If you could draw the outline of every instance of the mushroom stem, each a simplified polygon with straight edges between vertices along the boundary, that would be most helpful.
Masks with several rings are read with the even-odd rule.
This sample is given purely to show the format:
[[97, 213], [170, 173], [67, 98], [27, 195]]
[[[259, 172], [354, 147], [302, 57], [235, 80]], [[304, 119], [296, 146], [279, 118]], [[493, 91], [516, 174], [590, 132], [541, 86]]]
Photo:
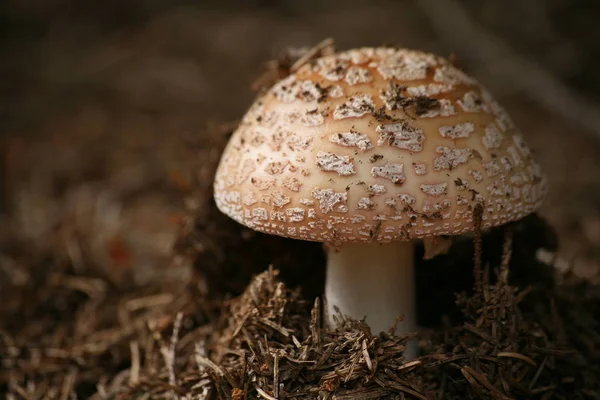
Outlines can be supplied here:
[[[328, 306], [329, 323], [333, 325], [334, 306], [344, 314], [360, 320], [366, 316], [366, 321], [374, 334], [389, 330], [398, 318], [404, 316], [403, 321], [398, 324], [397, 335], [415, 331], [415, 311], [414, 252], [412, 241], [404, 241], [385, 244], [371, 243], [354, 243], [350, 245], [343, 245], [337, 249], [331, 249], [328, 253], [328, 258], [325, 293]], [[414, 356], [416, 349], [411, 343], [406, 355]]]

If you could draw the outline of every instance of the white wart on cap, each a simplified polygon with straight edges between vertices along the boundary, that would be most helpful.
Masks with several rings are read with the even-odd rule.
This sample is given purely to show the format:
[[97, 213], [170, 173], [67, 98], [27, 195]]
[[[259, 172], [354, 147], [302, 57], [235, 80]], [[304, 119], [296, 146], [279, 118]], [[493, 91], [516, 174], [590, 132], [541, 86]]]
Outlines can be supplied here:
[[478, 203], [483, 205], [483, 229], [519, 219], [535, 211], [545, 196], [547, 182], [524, 140], [506, 113], [483, 87], [443, 58], [412, 50], [385, 48], [362, 48], [317, 59], [276, 84], [257, 100], [234, 133], [222, 157], [215, 179], [215, 200], [220, 210], [237, 221], [255, 230], [297, 239], [334, 243], [408, 240], [440, 235], [457, 235], [474, 229], [473, 210]]

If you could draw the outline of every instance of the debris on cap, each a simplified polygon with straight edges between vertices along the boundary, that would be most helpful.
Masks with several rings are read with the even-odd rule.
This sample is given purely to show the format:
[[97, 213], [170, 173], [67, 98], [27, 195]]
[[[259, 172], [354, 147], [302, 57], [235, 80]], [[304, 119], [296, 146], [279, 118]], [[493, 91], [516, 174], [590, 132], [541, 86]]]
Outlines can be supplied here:
[[488, 228], [519, 219], [535, 211], [545, 196], [546, 180], [522, 136], [504, 110], [480, 84], [443, 58], [417, 51], [382, 47], [356, 49], [312, 59], [275, 84], [256, 100], [233, 135], [221, 159], [214, 185], [216, 202], [220, 210], [237, 221], [257, 231], [298, 239], [337, 243], [405, 240], [445, 235], [456, 235], [474, 230], [473, 211], [476, 204], [483, 204], [482, 228]]

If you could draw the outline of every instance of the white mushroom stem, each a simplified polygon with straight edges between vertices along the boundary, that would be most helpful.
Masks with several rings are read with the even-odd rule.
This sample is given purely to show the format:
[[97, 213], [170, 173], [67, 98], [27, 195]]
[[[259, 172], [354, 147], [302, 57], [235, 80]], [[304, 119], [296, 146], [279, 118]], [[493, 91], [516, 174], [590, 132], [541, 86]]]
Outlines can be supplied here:
[[[333, 323], [334, 307], [338, 308], [344, 314], [359, 320], [366, 316], [366, 321], [374, 334], [389, 330], [400, 316], [405, 317], [398, 326], [397, 335], [416, 331], [415, 312], [414, 251], [412, 242], [405, 241], [386, 244], [370, 243], [356, 243], [343, 245], [337, 249], [331, 249], [328, 254], [325, 294], [328, 306], [329, 323]], [[405, 355], [413, 358], [417, 346], [412, 343]]]

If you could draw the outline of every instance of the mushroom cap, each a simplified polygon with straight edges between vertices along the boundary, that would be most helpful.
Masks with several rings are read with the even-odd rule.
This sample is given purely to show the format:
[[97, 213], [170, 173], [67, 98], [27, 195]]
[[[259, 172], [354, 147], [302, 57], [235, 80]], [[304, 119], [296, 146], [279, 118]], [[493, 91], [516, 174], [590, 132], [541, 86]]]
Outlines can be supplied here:
[[220, 210], [238, 222], [258, 231], [292, 238], [332, 243], [406, 240], [442, 235], [456, 235], [474, 230], [474, 209], [482, 209], [482, 229], [488, 228], [519, 219], [535, 211], [545, 196], [546, 180], [525, 142], [508, 115], [483, 87], [445, 59], [418, 51], [385, 47], [355, 49], [323, 57], [306, 64], [259, 96], [232, 136], [223, 154], [215, 177], [214, 196]]

